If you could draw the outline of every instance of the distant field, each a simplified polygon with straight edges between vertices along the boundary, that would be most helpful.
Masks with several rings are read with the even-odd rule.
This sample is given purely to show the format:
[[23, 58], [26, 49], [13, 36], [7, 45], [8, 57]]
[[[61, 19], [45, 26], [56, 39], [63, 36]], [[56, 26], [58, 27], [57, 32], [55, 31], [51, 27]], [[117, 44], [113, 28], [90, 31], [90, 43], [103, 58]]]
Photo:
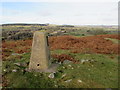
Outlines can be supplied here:
[[[118, 43], [120, 39], [120, 36], [118, 35], [116, 27], [82, 27], [64, 26], [60, 27], [56, 25], [40, 26], [36, 25], [36, 26], [32, 25], [26, 26], [21, 26], [17, 25], [19, 26], [3, 26], [2, 47], [2, 59], [3, 61], [2, 70], [3, 87], [6, 88], [118, 88], [118, 60], [120, 51], [118, 48], [120, 44]], [[49, 33], [50, 33], [49, 40], [50, 49], [51, 55], [51, 59], [52, 63], [58, 63], [59, 65], [57, 72], [53, 73], [28, 72], [26, 70], [28, 67], [30, 58], [32, 42], [32, 39], [34, 31], [45, 31]], [[49, 78], [50, 74], [54, 75], [54, 78]], [[111, 31], [111, 32], [105, 32], [108, 30], [112, 30]], [[116, 32], [112, 32], [112, 31], [116, 31]]]
[[20, 25], [19, 24], [17, 25], [3, 25], [2, 28], [2, 39], [5, 40], [18, 40], [22, 39], [31, 38], [33, 37], [33, 33], [36, 31], [43, 31], [43, 30], [49, 33], [51, 34], [49, 35], [67, 35], [82, 36], [100, 35], [101, 34], [118, 34], [118, 27], [116, 26], [71, 26], [67, 25], [69, 26], [59, 25], [43, 25], [45, 24], [41, 25], [33, 25], [35, 24], [29, 25], [24, 24]]

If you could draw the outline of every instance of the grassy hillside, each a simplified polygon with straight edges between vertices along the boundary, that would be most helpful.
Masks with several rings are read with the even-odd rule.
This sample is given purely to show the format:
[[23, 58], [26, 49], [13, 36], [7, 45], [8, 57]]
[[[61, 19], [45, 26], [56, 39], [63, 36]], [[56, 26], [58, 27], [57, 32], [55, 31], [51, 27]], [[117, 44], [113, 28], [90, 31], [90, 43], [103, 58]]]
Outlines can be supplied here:
[[[17, 88], [53, 88], [51, 87], [57, 88], [55, 87], [64, 88], [62, 87], [71, 88], [117, 88], [118, 86], [118, 64], [117, 55], [111, 55], [93, 54], [76, 54], [70, 53], [67, 51], [58, 50], [56, 51], [52, 51], [52, 53], [59, 54], [64, 54], [66, 51], [68, 55], [72, 56], [80, 62], [75, 64], [72, 62], [68, 62], [66, 63], [64, 62], [60, 64], [55, 58], [51, 58], [53, 64], [54, 63], [59, 63], [59, 68], [58, 66], [57, 72], [54, 73], [54, 78], [49, 78], [49, 76], [51, 73], [30, 72], [26, 72], [25, 70], [28, 66], [29, 59], [30, 57], [30, 53], [23, 54], [21, 59], [17, 59], [13, 60], [12, 59], [8, 61], [3, 61], [3, 72], [4, 78], [8, 81], [4, 82], [4, 87]], [[22, 65], [21, 66], [17, 65], [14, 63], [18, 63]]]
[[[118, 54], [120, 51], [118, 48], [120, 44], [118, 43], [120, 39], [116, 28], [108, 27], [98, 27], [80, 26], [82, 27], [77, 26], [73, 27], [74, 26], [67, 26], [50, 25], [46, 26], [34, 25], [6, 25], [1, 29], [3, 29], [2, 44], [2, 70], [3, 88], [118, 88], [118, 58], [120, 57]], [[52, 63], [57, 63], [59, 66], [56, 71], [56, 72], [51, 73], [35, 72], [29, 72], [28, 69], [30, 59], [32, 43], [33, 33], [36, 31], [40, 31], [43, 30], [49, 33], [50, 33], [49, 42], [50, 47], [51, 59], [50, 59]]]

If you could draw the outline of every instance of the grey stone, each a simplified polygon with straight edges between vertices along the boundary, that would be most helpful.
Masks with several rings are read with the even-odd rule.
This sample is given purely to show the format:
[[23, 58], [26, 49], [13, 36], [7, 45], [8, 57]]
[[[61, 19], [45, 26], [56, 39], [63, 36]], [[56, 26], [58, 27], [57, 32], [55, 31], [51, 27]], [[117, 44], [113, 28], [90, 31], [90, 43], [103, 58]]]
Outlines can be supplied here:
[[54, 73], [51, 73], [51, 75], [50, 73], [48, 77], [50, 78], [54, 78]]
[[23, 67], [27, 66], [27, 63], [25, 62], [21, 63], [13, 63], [18, 66], [23, 66]]
[[61, 62], [58, 63], [61, 64]]
[[71, 79], [67, 80], [64, 82], [71, 82], [73, 80]]
[[70, 67], [72, 67], [72, 65], [67, 65]]
[[20, 66], [22, 65], [19, 63], [14, 63], [15, 65]]
[[10, 55], [16, 56], [17, 55], [21, 55], [17, 53], [13, 53]]
[[3, 71], [6, 72], [8, 70], [4, 69]]
[[85, 61], [83, 58], [81, 61], [82, 65]]
[[83, 59], [81, 61], [82, 64], [86, 62], [94, 62], [94, 60], [86, 59], [87, 60]]
[[17, 72], [17, 70], [15, 69], [13, 69], [12, 72]]
[[62, 75], [62, 78], [66, 76], [66, 73]]
[[83, 80], [78, 80], [79, 83], [83, 82], [81, 81]]
[[62, 62], [64, 63], [62, 64], [68, 64], [72, 62], [73, 61], [67, 60], [66, 60]]
[[58, 87], [58, 85], [55, 85], [55, 87]]

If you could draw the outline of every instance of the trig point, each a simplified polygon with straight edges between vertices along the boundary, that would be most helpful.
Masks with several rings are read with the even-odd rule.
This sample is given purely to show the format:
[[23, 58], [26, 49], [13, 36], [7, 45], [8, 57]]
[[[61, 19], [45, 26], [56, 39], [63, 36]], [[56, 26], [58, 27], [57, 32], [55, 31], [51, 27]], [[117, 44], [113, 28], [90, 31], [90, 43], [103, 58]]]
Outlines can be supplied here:
[[30, 60], [29, 69], [30, 70], [38, 71], [43, 72], [54, 72], [56, 68], [56, 65], [51, 65], [50, 58], [49, 48], [48, 41], [48, 37], [46, 33], [44, 32], [36, 31], [34, 34], [33, 38], [32, 49]]

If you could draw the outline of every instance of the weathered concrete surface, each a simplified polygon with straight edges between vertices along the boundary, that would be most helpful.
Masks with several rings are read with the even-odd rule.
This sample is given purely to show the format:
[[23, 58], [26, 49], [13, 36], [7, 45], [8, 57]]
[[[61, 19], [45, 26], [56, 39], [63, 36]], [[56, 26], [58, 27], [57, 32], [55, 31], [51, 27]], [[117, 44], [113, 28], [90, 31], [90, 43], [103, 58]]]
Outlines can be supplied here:
[[42, 32], [36, 31], [34, 34], [32, 46], [31, 58], [30, 59], [29, 70], [33, 70], [38, 71], [38, 70], [42, 71], [46, 71], [49, 67], [51, 64], [50, 59], [49, 46], [47, 40], [48, 42], [47, 38], [47, 34], [44, 32]]

